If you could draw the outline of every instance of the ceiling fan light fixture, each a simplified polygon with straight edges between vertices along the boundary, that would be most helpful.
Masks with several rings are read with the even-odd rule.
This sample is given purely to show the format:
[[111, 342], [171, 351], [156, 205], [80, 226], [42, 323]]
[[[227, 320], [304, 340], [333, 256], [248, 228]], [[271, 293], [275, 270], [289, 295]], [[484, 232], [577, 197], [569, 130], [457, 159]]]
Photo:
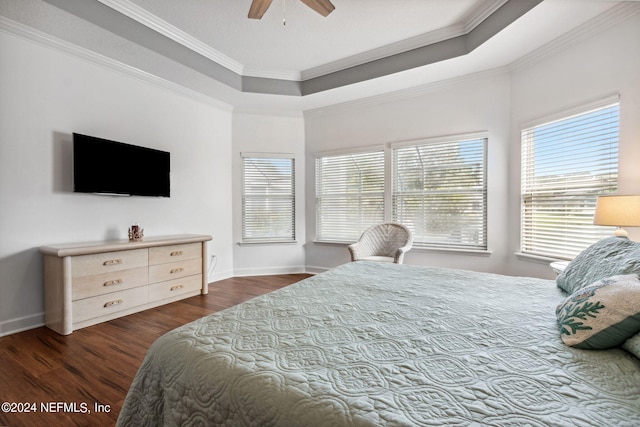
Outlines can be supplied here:
[[[325, 17], [329, 15], [335, 8], [335, 7], [330, 0], [299, 0], [303, 3], [316, 12]], [[253, 0], [248, 14], [248, 18], [253, 19], [261, 19], [271, 4], [273, 0]]]
[[271, 4], [273, 0], [253, 0], [248, 14], [248, 18], [253, 19], [261, 19]]
[[299, 0], [301, 1], [310, 8], [321, 15], [325, 17], [329, 15], [334, 9], [335, 11], [335, 7], [330, 0]]

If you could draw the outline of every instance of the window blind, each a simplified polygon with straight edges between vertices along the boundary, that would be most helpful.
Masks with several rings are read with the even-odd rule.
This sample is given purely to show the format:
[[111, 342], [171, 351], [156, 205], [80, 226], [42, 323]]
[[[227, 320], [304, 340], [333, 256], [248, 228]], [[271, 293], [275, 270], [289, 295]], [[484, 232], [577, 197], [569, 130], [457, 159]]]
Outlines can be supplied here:
[[316, 158], [316, 241], [355, 241], [368, 226], [384, 221], [384, 150], [374, 152], [356, 153], [327, 156], [320, 156]]
[[414, 232], [414, 246], [481, 250], [487, 250], [487, 233], [486, 138], [460, 139], [454, 136], [450, 139], [430, 142], [426, 141], [413, 145], [393, 147], [392, 220], [406, 225]]
[[618, 162], [618, 140], [619, 106], [617, 102], [579, 114], [535, 126], [522, 130], [522, 159], [521, 252], [550, 258], [571, 259], [591, 244], [612, 234], [612, 228], [592, 225], [598, 195], [615, 194], [617, 190]]
[[295, 241], [295, 187], [294, 183], [295, 167], [293, 158], [278, 158], [266, 156], [262, 157], [243, 157], [242, 204], [242, 241], [249, 243]]

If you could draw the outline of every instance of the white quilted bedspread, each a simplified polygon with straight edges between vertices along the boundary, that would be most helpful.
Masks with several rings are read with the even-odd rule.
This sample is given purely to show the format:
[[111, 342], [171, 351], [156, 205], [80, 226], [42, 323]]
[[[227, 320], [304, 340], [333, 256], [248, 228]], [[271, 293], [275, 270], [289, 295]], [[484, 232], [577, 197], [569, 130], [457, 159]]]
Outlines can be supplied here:
[[553, 281], [404, 265], [358, 262], [342, 266], [299, 283], [201, 319], [166, 334], [152, 345], [131, 387], [117, 423], [121, 426], [382, 426], [640, 426], [640, 361], [623, 350], [590, 351], [571, 349], [561, 342], [554, 310], [565, 297]]

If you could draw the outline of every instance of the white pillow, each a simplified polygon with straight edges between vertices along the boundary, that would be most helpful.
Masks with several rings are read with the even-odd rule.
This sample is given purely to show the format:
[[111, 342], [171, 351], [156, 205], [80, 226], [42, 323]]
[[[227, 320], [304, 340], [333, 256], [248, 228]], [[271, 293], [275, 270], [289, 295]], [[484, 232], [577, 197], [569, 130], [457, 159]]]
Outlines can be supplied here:
[[639, 333], [626, 340], [625, 342], [622, 346], [623, 348], [633, 354], [638, 358], [640, 359], [640, 333]]

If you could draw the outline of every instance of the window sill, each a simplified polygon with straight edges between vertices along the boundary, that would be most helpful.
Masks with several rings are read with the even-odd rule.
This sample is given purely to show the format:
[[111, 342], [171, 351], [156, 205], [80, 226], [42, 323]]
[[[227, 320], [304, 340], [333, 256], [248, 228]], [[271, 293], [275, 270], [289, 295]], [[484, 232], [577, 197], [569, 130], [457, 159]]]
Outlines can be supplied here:
[[347, 246], [351, 244], [356, 242], [355, 240], [353, 241], [341, 241], [335, 240], [337, 241], [323, 240], [314, 240], [313, 242], [314, 244], [333, 245], [340, 245]]
[[251, 246], [272, 245], [294, 245], [298, 243], [297, 241], [281, 241], [273, 240], [275, 241], [271, 241], [249, 242], [237, 242], [238, 247], [239, 246]]
[[[454, 253], [463, 255], [486, 256], [490, 256], [493, 252], [489, 250], [462, 249], [458, 248], [448, 248], [436, 247], [420, 246], [414, 245], [410, 251], [427, 252], [431, 252]], [[337, 241], [322, 241], [314, 240], [313, 243], [317, 244], [328, 245], [332, 245], [347, 246], [355, 242]]]
[[560, 261], [569, 261], [566, 259], [558, 258], [542, 256], [519, 252], [514, 253], [518, 259], [525, 261], [532, 262], [549, 265], [550, 263]]
[[450, 254], [453, 253], [463, 255], [484, 256], [488, 256], [492, 255], [492, 251], [490, 250], [471, 249], [453, 248], [436, 247], [420, 246], [413, 246], [411, 250], [414, 250], [424, 252], [433, 252], [446, 253]]

